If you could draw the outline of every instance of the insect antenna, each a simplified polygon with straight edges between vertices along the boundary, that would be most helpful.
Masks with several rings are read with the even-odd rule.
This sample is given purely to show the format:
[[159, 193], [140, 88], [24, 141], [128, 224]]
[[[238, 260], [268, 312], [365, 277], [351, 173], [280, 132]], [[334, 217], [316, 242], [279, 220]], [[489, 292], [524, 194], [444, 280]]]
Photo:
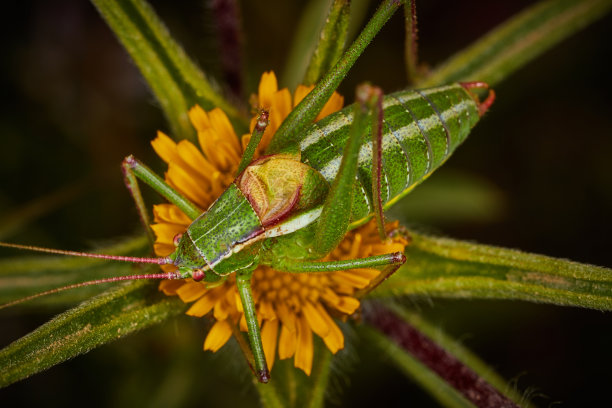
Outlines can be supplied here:
[[161, 258], [135, 257], [103, 254], [90, 253], [41, 247], [0, 242], [0, 247], [4, 247], [39, 252], [72, 256], [92, 258], [137, 263], [146, 263], [162, 265], [171, 264], [174, 262], [168, 257]]
[[[155, 279], [179, 279], [183, 276], [176, 272], [164, 272], [166, 273], [143, 274], [119, 276], [99, 279], [72, 284], [38, 293], [0, 305], [0, 309], [8, 308], [14, 305], [40, 297], [72, 289], [105, 283], [134, 280]], [[171, 264], [174, 262], [169, 257], [159, 258], [135, 257], [90, 253], [56, 249], [26, 245], [0, 242], [0, 247], [4, 247], [55, 254], [119, 261], [126, 262], [155, 264], [162, 265]]]
[[177, 279], [181, 278], [180, 274], [173, 272], [169, 272], [165, 273], [149, 274], [129, 275], [98, 279], [72, 284], [38, 293], [22, 298], [0, 305], [0, 309], [8, 308], [17, 304], [31, 300], [40, 297], [57, 293], [63, 291], [82, 287], [95, 285], [105, 283], [134, 280], [155, 279]]

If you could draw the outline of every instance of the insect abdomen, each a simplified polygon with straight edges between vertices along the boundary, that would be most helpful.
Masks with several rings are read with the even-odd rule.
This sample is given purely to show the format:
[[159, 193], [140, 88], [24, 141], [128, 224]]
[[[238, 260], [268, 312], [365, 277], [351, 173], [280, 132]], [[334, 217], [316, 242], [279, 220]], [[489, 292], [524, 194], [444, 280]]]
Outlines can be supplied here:
[[[479, 118], [478, 105], [464, 88], [459, 83], [447, 86], [413, 91], [403, 91], [388, 95], [384, 100], [383, 149], [381, 184], [381, 195], [383, 204], [390, 205], [407, 193], [447, 159], [455, 149], [466, 137]], [[300, 145], [302, 153], [302, 161], [319, 170], [329, 183], [335, 178], [339, 168], [344, 147], [352, 121], [352, 105], [312, 125]], [[366, 216], [372, 212], [371, 202], [372, 150], [370, 123], [363, 135], [362, 146], [359, 153], [359, 167], [352, 213], [352, 219], [356, 221]]]

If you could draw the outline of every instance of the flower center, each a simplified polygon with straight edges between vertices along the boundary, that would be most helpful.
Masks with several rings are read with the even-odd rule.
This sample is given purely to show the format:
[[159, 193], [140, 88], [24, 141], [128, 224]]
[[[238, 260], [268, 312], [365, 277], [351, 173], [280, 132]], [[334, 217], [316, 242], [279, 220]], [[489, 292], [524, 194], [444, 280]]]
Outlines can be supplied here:
[[285, 301], [290, 308], [295, 312], [299, 312], [304, 301], [316, 302], [324, 295], [325, 289], [329, 289], [330, 281], [330, 277], [325, 275], [305, 274], [295, 274], [276, 271], [267, 267], [260, 267], [254, 272], [252, 283], [255, 296], [272, 302], [279, 301]]

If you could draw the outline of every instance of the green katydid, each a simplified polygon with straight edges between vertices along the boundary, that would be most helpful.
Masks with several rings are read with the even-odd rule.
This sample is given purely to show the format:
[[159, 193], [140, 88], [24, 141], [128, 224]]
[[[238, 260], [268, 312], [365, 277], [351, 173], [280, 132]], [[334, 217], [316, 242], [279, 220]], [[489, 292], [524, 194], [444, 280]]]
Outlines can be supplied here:
[[376, 285], [406, 261], [402, 252], [342, 261], [317, 261], [335, 248], [348, 230], [375, 216], [384, 239], [383, 210], [401, 198], [442, 164], [465, 138], [494, 100], [493, 90], [482, 103], [471, 90], [489, 88], [485, 83], [473, 82], [422, 90], [402, 91], [383, 97], [379, 89], [365, 84], [358, 88], [356, 103], [314, 124], [304, 132], [301, 138], [251, 162], [252, 154], [265, 127], [267, 112], [262, 113], [235, 180], [204, 213], [131, 155], [123, 163], [126, 184], [146, 225], [146, 211], [137, 183], [137, 178], [149, 185], [193, 220], [184, 234], [175, 238], [176, 251], [169, 256], [161, 258], [138, 258], [84, 253], [0, 243], [4, 246], [77, 256], [82, 256], [141, 263], [174, 264], [178, 272], [125, 276], [85, 282], [41, 293], [7, 304], [2, 307], [65, 289], [112, 281], [142, 279], [191, 279], [215, 285], [234, 273], [247, 324], [255, 374], [262, 383], [269, 379], [250, 283], [252, 273], [258, 265], [266, 265], [278, 270], [295, 273], [323, 273], [356, 268], [384, 268]]

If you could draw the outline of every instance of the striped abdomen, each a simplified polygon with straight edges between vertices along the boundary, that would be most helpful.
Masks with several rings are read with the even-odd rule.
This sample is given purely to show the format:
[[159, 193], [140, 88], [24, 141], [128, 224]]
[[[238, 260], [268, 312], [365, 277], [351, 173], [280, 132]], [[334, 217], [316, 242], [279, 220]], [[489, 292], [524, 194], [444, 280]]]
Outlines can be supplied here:
[[[381, 194], [382, 202], [388, 207], [408, 192], [445, 161], [456, 148], [467, 136], [471, 128], [478, 122], [479, 116], [478, 105], [464, 88], [457, 84], [430, 89], [403, 91], [388, 95], [384, 99], [383, 151], [382, 157]], [[339, 168], [345, 143], [348, 136], [353, 114], [350, 106], [312, 125], [300, 143], [303, 162], [319, 171], [329, 183], [335, 178]], [[363, 134], [362, 146], [360, 150], [357, 183], [352, 212], [352, 219], [356, 222], [374, 211], [371, 206], [372, 146], [370, 124]]]

